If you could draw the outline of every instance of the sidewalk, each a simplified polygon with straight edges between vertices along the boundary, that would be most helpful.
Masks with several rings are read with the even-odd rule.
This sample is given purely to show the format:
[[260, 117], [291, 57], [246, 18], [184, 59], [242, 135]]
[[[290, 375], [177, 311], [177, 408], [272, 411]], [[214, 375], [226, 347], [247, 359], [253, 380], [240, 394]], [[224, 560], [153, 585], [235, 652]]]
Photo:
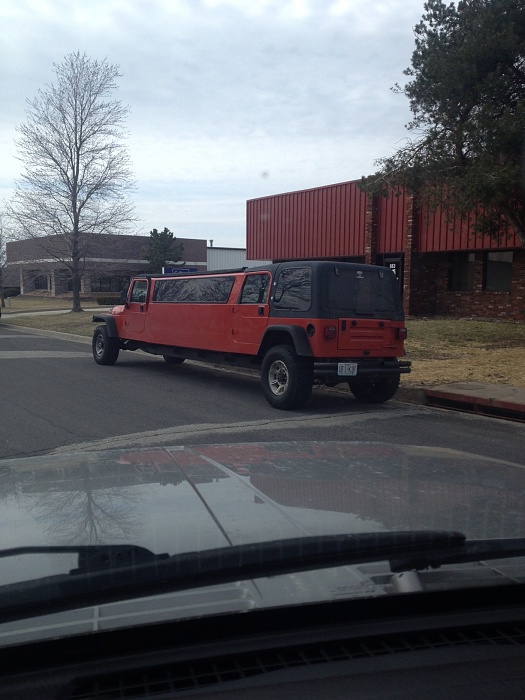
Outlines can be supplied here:
[[[66, 309], [62, 309], [25, 311], [6, 312], [5, 308], [2, 314], [2, 318], [7, 321], [10, 318], [43, 315], [55, 315], [69, 313], [71, 312], [71, 307]], [[106, 311], [113, 307], [107, 306], [98, 306], [94, 307], [83, 307], [84, 312], [96, 313], [100, 311]]]
[[401, 388], [399, 392], [399, 399], [430, 406], [473, 413], [494, 417], [525, 422], [525, 388], [496, 384], [488, 384], [477, 382], [458, 382], [454, 383], [415, 389]]

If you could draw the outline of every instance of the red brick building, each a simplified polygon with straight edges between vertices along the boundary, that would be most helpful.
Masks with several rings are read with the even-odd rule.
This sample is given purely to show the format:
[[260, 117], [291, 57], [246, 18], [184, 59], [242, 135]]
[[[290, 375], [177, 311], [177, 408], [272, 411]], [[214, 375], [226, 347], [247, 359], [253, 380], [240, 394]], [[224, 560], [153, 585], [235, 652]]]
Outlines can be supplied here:
[[410, 315], [438, 315], [525, 320], [525, 253], [517, 236], [512, 231], [498, 240], [475, 233], [472, 223], [448, 216], [442, 210], [432, 214], [415, 206], [413, 197], [404, 192], [388, 197], [373, 197], [359, 190], [357, 180], [317, 188], [255, 199], [247, 201], [247, 258], [281, 260], [303, 258], [320, 258], [363, 262], [390, 266], [395, 270], [402, 288], [405, 312]]

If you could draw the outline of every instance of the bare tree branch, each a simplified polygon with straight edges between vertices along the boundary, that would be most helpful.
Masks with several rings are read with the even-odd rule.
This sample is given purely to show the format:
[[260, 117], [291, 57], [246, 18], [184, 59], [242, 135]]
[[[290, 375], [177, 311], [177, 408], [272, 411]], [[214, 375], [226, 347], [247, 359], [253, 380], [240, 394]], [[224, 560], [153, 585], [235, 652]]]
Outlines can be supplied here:
[[96, 241], [96, 234], [123, 233], [136, 220], [133, 205], [128, 198], [133, 189], [132, 173], [125, 143], [127, 134], [123, 126], [129, 110], [118, 101], [110, 99], [117, 87], [118, 67], [108, 64], [106, 60], [96, 61], [78, 52], [66, 56], [62, 64], [54, 64], [56, 82], [39, 91], [37, 97], [28, 102], [27, 122], [18, 128], [17, 152], [24, 168], [7, 211], [20, 238], [38, 239], [46, 255], [61, 263], [71, 277], [73, 292], [73, 311], [81, 311], [80, 298], [81, 279], [84, 272], [86, 259]]

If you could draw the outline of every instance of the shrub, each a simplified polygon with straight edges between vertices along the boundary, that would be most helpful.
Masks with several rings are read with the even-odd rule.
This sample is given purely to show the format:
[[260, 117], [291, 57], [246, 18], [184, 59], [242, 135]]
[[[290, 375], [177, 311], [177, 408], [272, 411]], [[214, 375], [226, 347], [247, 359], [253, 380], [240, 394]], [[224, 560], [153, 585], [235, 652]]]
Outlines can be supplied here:
[[3, 294], [4, 298], [17, 296], [20, 295], [20, 289], [15, 287], [5, 287], [3, 290]]
[[120, 303], [120, 295], [108, 295], [104, 296], [101, 296], [97, 297], [97, 303], [100, 305], [115, 305]]

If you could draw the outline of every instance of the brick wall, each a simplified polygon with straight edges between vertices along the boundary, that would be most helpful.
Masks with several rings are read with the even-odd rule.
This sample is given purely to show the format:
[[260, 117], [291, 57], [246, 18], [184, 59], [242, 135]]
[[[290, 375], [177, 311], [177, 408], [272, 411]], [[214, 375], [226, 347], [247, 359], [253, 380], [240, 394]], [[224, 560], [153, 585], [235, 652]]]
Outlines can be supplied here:
[[405, 312], [410, 315], [420, 315], [427, 316], [442, 312], [438, 305], [438, 285], [443, 271], [439, 258], [445, 258], [445, 273], [447, 273], [447, 258], [441, 254], [421, 254], [413, 253], [411, 262], [410, 291], [404, 290]]
[[457, 317], [476, 317], [490, 319], [525, 321], [525, 250], [515, 250], [512, 267], [511, 288], [509, 292], [489, 292], [483, 290], [483, 251], [475, 252], [474, 277], [474, 287], [472, 291], [448, 291], [449, 253], [430, 253], [413, 255], [412, 260], [411, 288], [409, 297], [408, 314], [413, 315], [437, 315]]
[[367, 197], [366, 203], [365, 220], [365, 235], [364, 262], [367, 264], [373, 264], [376, 256], [377, 238], [377, 203], [375, 202], [375, 198]]
[[417, 242], [417, 229], [415, 228], [414, 213], [414, 202], [412, 196], [407, 196], [405, 208], [405, 231], [404, 235], [405, 245], [405, 250], [403, 256], [403, 269], [402, 290], [404, 309], [405, 313], [409, 313], [411, 298], [411, 291], [413, 284], [413, 260], [416, 254]]

